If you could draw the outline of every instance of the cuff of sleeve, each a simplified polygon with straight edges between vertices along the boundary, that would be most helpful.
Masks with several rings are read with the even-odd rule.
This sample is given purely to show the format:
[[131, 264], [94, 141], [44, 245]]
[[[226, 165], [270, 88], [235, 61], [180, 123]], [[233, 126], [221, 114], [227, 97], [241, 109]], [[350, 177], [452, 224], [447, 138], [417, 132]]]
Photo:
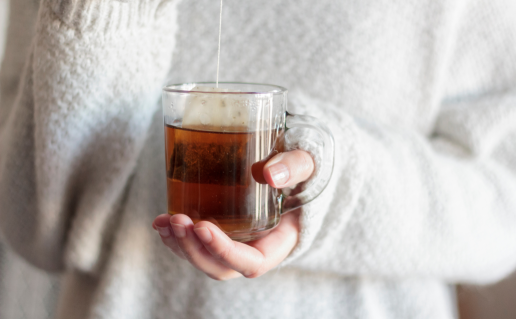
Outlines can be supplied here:
[[[334, 170], [329, 184], [319, 197], [310, 203], [302, 207], [300, 218], [300, 231], [298, 244], [280, 266], [286, 266], [298, 259], [303, 260], [308, 250], [316, 252], [323, 250], [327, 245], [322, 246], [333, 229], [342, 229], [342, 224], [348, 221], [357, 203], [364, 179], [365, 164], [363, 145], [361, 141], [360, 132], [356, 123], [351, 117], [347, 115], [339, 119], [331, 120], [328, 124], [336, 140]], [[307, 144], [309, 152], [313, 154], [317, 167], [318, 155]], [[305, 146], [301, 141], [298, 148], [305, 150]]]
[[98, 31], [107, 32], [122, 29], [131, 29], [152, 22], [159, 13], [167, 11], [164, 9], [170, 4], [178, 3], [173, 0], [152, 0], [148, 1], [140, 0], [46, 0], [47, 4], [55, 15], [65, 24], [68, 26], [81, 31], [91, 29]]

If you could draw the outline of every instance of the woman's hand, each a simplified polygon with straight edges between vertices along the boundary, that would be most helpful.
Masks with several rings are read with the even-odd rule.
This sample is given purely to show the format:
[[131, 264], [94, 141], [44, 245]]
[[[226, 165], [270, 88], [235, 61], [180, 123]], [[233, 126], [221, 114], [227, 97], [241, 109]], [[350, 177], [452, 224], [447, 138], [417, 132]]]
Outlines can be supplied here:
[[[282, 262], [289, 254], [295, 246], [298, 240], [299, 228], [299, 212], [293, 212], [283, 216], [278, 226], [271, 231], [266, 237], [245, 244], [233, 241], [212, 222], [202, 221], [194, 225], [192, 221], [188, 216], [181, 214], [172, 216], [165, 214], [158, 216], [154, 221], [152, 227], [158, 231], [164, 244], [174, 253], [178, 256], [189, 261], [193, 266], [204, 272], [210, 277], [217, 280], [225, 280], [243, 276], [251, 279], [262, 275]], [[270, 159], [264, 166], [262, 171], [264, 180], [274, 188], [288, 187], [308, 179], [313, 172], [314, 168], [313, 160], [309, 154], [300, 150], [296, 150], [279, 154]]]

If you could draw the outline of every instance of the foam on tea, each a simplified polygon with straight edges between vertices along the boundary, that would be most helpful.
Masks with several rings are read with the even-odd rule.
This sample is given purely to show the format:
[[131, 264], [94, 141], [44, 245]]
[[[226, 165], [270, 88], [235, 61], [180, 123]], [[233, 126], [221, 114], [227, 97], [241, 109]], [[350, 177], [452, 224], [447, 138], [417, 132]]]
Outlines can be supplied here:
[[249, 97], [238, 94], [208, 94], [202, 92], [229, 92], [229, 89], [208, 87], [195, 87], [190, 91], [201, 91], [192, 94], [186, 102], [184, 115], [182, 123], [183, 128], [201, 129], [213, 131], [239, 131], [246, 130], [250, 123], [249, 112], [249, 107], [253, 106], [249, 101]]

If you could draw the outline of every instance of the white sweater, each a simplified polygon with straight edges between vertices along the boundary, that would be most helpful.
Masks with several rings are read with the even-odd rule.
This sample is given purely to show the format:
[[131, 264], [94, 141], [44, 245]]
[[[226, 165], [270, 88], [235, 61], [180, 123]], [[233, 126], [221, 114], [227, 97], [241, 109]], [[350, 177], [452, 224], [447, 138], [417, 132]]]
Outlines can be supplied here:
[[[0, 227], [8, 244], [31, 263], [49, 271], [63, 271], [65, 280], [60, 295], [59, 318], [453, 318], [453, 304], [446, 284], [458, 282], [486, 283], [503, 277], [516, 266], [516, 3], [512, 0], [424, 0], [419, 2], [308, 0], [262, 2], [225, 0], [220, 79], [272, 83], [290, 88], [290, 111], [314, 115], [328, 123], [336, 139], [336, 166], [332, 180], [323, 195], [303, 209], [300, 242], [281, 267], [257, 279], [240, 279], [216, 283], [167, 251], [150, 225], [155, 216], [167, 211], [160, 90], [165, 82], [212, 80], [215, 76], [218, 1], [191, 1], [135, 0], [123, 2], [94, 0], [42, 0], [35, 33], [16, 96], [2, 93], [0, 159]], [[2, 84], [5, 88], [16, 76], [2, 73]], [[10, 37], [22, 36], [25, 31], [10, 29]], [[21, 59], [7, 49], [13, 65]]]

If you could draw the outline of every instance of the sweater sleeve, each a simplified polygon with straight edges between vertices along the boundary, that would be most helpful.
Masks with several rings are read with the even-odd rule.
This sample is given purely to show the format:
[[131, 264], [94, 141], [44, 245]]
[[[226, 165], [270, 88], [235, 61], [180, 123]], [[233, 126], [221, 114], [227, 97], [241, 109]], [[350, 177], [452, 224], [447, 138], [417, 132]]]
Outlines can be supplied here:
[[[16, 98], [3, 127], [0, 163], [0, 226], [7, 242], [26, 259], [39, 267], [54, 271], [62, 269], [68, 259], [73, 260], [73, 266], [83, 271], [94, 271], [98, 265], [110, 223], [121, 200], [148, 132], [152, 116], [158, 109], [160, 90], [169, 69], [175, 41], [177, 0], [134, 1], [96, 0], [43, 0], [40, 5], [35, 35]], [[77, 255], [65, 257], [66, 251], [73, 251]], [[85, 224], [90, 230], [87, 235], [82, 229]]]
[[325, 115], [336, 137], [336, 168], [328, 189], [318, 200], [306, 206], [301, 218], [302, 228], [300, 242], [285, 263], [308, 270], [325, 271], [345, 275], [396, 278], [412, 276], [438, 278], [451, 281], [487, 282], [498, 279], [507, 274], [516, 266], [516, 92], [506, 92], [501, 94], [487, 94], [483, 97], [464, 100], [443, 105], [432, 135], [428, 137], [411, 130], [382, 125], [346, 115], [339, 117]]

